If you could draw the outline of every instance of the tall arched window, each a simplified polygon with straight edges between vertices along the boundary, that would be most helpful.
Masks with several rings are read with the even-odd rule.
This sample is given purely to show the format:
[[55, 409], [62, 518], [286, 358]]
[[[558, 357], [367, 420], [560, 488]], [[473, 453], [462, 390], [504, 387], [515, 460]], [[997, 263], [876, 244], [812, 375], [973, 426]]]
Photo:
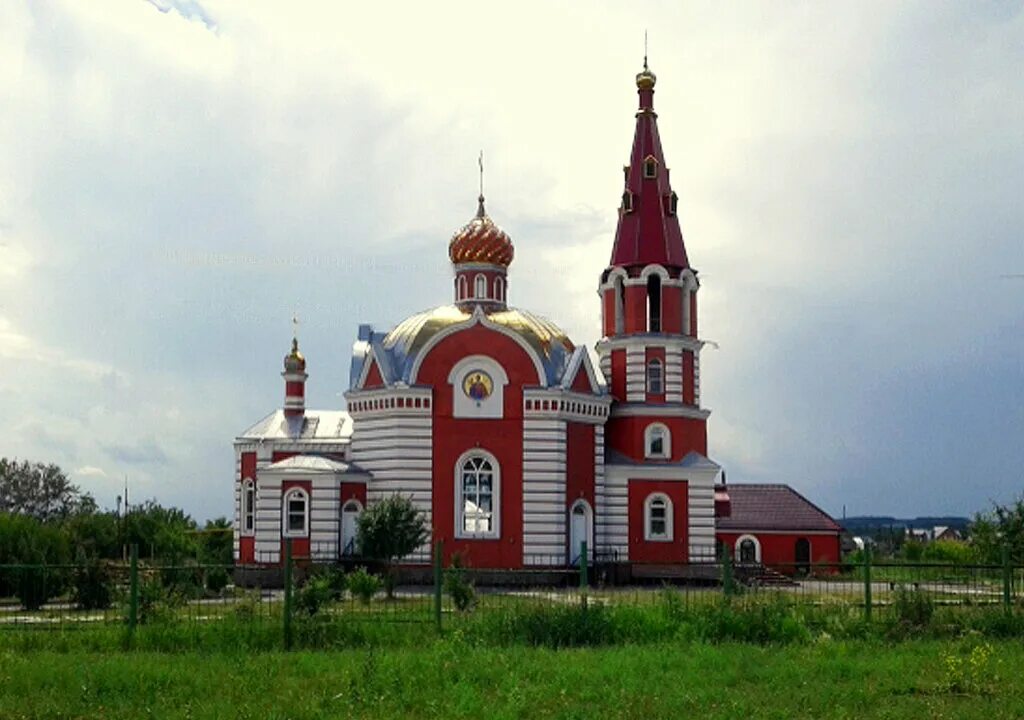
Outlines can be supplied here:
[[242, 534], [249, 535], [253, 534], [255, 529], [255, 485], [252, 479], [247, 479], [243, 482], [241, 498]]
[[456, 484], [457, 536], [473, 538], [484, 537], [497, 537], [499, 533], [498, 523], [500, 499], [499, 486], [499, 475], [496, 461], [492, 457], [479, 453], [472, 453], [460, 460], [457, 469]]
[[475, 292], [474, 294], [475, 298], [482, 299], [487, 297], [487, 284], [486, 277], [481, 274], [475, 275]]
[[673, 523], [672, 502], [667, 495], [660, 493], [654, 493], [647, 497], [644, 504], [645, 530], [645, 541], [667, 542], [673, 540]]
[[460, 300], [466, 299], [468, 295], [467, 285], [467, 281], [465, 275], [459, 275], [457, 282], [457, 298]]
[[652, 423], [645, 428], [645, 457], [653, 459], [667, 459], [671, 457], [671, 436], [668, 427], [660, 423]]
[[624, 316], [625, 294], [625, 287], [622, 275], [617, 275], [614, 281], [615, 307], [615, 332], [618, 336], [624, 333]]
[[664, 393], [664, 382], [663, 363], [658, 359], [652, 359], [647, 365], [647, 394], [660, 395]]
[[504, 297], [504, 282], [501, 277], [497, 277], [494, 281], [494, 287], [493, 298], [498, 301], [503, 301]]
[[736, 539], [735, 548], [735, 560], [741, 563], [759, 563], [761, 560], [761, 549], [760, 544], [756, 537], [752, 535], [743, 535]]
[[300, 488], [294, 488], [287, 491], [284, 496], [282, 506], [283, 536], [288, 537], [306, 537], [309, 533], [309, 504], [307, 492]]
[[647, 285], [648, 327], [648, 332], [661, 332], [661, 276], [655, 273], [648, 276]]

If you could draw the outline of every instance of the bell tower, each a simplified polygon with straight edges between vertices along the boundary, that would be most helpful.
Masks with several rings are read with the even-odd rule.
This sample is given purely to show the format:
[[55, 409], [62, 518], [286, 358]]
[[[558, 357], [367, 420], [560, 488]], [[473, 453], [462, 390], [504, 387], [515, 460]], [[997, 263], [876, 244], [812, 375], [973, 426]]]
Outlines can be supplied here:
[[659, 134], [653, 100], [656, 77], [644, 61], [644, 68], [636, 77], [639, 104], [630, 161], [623, 169], [624, 183], [610, 263], [601, 276], [598, 291], [601, 298], [603, 336], [596, 348], [614, 401], [605, 434], [607, 449], [629, 463], [676, 464], [692, 451], [707, 455], [706, 420], [710, 412], [700, 407], [699, 380], [699, 355], [703, 343], [698, 339], [697, 308], [698, 279], [689, 262], [678, 217], [678, 198], [672, 189]]

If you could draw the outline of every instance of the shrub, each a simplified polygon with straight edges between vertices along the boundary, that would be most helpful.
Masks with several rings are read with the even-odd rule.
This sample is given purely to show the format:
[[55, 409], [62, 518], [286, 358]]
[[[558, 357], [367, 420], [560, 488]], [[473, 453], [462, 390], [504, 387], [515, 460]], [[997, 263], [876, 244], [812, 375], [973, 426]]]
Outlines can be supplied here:
[[384, 562], [386, 569], [384, 581], [388, 597], [392, 597], [395, 581], [393, 563], [395, 559], [409, 555], [430, 538], [425, 517], [413, 504], [410, 498], [399, 495], [392, 495], [374, 504], [359, 516], [357, 538], [360, 551], [364, 556]]
[[309, 578], [305, 584], [297, 591], [295, 607], [309, 616], [314, 616], [327, 604], [331, 601], [333, 593], [329, 577], [322, 575]]
[[382, 585], [381, 581], [378, 577], [367, 572], [366, 568], [360, 567], [348, 575], [347, 580], [348, 589], [354, 597], [358, 598], [362, 604], [368, 605], [376, 593], [381, 589]]
[[445, 591], [451, 598], [456, 609], [462, 612], [468, 611], [476, 605], [476, 595], [473, 583], [466, 579], [460, 553], [455, 553], [452, 558], [450, 567], [445, 570], [443, 585]]
[[230, 575], [228, 571], [225, 567], [216, 566], [207, 568], [205, 572], [205, 586], [208, 592], [218, 595], [221, 594], [231, 581]]
[[112, 604], [114, 593], [114, 585], [109, 566], [98, 558], [82, 559], [73, 574], [73, 594], [75, 602], [79, 608], [87, 610], [96, 610], [109, 608]]
[[45, 566], [26, 566], [15, 569], [14, 574], [15, 579], [14, 586], [15, 595], [24, 608], [31, 611], [40, 609], [49, 599], [55, 595], [55, 590], [51, 573]]
[[897, 621], [905, 627], [914, 628], [925, 628], [930, 624], [934, 611], [934, 604], [929, 596], [925, 592], [900, 585], [896, 587], [893, 596], [893, 606]]
[[148, 577], [140, 578], [138, 590], [138, 618], [140, 623], [151, 623], [173, 619], [176, 609], [182, 606], [186, 598], [172, 587], [167, 587], [162, 581], [160, 575], [149, 575]]

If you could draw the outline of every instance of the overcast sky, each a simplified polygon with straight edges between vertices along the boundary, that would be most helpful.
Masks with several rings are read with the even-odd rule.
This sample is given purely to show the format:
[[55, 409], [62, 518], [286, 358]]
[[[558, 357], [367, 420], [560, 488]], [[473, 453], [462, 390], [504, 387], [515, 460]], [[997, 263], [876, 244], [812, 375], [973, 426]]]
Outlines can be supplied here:
[[391, 326], [410, 313], [451, 300], [448, 237], [475, 212], [478, 150], [485, 152], [488, 211], [516, 242], [509, 300], [559, 322], [578, 344], [594, 345], [599, 335], [598, 277], [610, 254], [624, 162], [628, 161], [645, 27], [657, 83], [655, 104], [691, 261], [701, 274], [701, 335], [720, 344], [702, 356], [702, 400], [711, 410], [708, 453], [726, 468], [729, 481], [788, 482], [834, 514], [967, 514], [1020, 494], [1024, 479], [1024, 9], [1014, 2], [702, 3], [296, 3], [213, 0], [15, 1], [0, 3], [0, 455], [58, 463], [109, 506], [128, 475], [134, 496], [182, 506], [200, 519], [230, 511], [234, 435], [282, 403], [281, 367], [296, 310], [309, 367], [308, 405], [341, 408], [356, 325]]

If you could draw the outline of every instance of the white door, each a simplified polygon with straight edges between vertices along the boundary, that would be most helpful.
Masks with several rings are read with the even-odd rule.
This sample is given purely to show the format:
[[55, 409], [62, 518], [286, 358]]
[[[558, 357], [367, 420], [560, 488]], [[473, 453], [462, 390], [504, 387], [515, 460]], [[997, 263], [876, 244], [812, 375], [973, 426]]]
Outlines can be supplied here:
[[358, 522], [358, 518], [362, 508], [356, 501], [349, 501], [343, 508], [342, 514], [341, 533], [341, 555], [353, 555], [357, 552], [355, 545], [356, 541]]
[[581, 501], [574, 505], [570, 517], [570, 545], [569, 550], [570, 564], [575, 565], [579, 563], [581, 551], [581, 543], [588, 542], [588, 557], [592, 555], [592, 548], [590, 548], [589, 515], [586, 503]]

